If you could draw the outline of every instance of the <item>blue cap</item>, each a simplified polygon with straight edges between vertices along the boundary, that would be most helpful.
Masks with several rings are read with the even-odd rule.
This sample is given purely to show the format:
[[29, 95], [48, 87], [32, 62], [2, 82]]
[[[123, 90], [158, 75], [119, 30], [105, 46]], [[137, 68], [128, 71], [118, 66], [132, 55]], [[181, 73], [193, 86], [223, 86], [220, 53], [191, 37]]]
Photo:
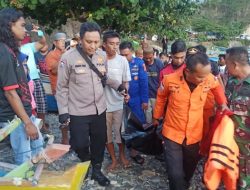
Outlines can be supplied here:
[[26, 60], [28, 60], [28, 55], [25, 54], [21, 52], [19, 53], [17, 58], [20, 63], [22, 63]]

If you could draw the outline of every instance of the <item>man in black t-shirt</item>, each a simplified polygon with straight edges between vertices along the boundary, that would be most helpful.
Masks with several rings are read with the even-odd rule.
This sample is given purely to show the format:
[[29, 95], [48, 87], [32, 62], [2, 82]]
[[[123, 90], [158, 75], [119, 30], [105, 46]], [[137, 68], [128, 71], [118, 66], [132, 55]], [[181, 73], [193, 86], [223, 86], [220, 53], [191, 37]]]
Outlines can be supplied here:
[[12, 148], [13, 148], [16, 164], [21, 164], [42, 150], [43, 144], [42, 137], [37, 127], [33, 124], [36, 117], [32, 116], [31, 101], [31, 97], [26, 77], [22, 63], [18, 62], [17, 57], [19, 53], [19, 49], [18, 45], [20, 41], [24, 39], [25, 33], [25, 21], [22, 14], [14, 9], [10, 8], [5, 8], [0, 11], [0, 26], [1, 24], [0, 33], [0, 81], [0, 128], [6, 127], [9, 121], [13, 120], [16, 114], [23, 122], [11, 133], [10, 138]]

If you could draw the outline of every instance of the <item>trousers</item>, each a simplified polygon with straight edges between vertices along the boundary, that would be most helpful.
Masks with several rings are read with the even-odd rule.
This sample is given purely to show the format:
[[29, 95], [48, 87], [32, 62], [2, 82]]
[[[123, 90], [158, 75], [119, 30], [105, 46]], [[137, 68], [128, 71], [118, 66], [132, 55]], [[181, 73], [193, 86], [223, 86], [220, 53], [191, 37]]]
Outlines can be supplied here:
[[75, 151], [82, 162], [89, 160], [91, 160], [92, 165], [100, 164], [103, 162], [105, 146], [106, 144], [107, 136], [106, 115], [106, 111], [99, 115], [77, 116], [70, 115], [70, 122], [69, 126], [70, 132], [70, 143], [71, 149]]

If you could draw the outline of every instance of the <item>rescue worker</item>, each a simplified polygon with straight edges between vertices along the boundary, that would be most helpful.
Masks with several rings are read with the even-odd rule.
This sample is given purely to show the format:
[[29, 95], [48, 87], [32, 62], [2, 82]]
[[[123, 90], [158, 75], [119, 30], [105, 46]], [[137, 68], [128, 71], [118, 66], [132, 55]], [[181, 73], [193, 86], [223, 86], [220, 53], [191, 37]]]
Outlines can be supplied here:
[[[96, 180], [101, 186], [107, 186], [111, 183], [103, 174], [101, 171], [107, 135], [106, 118], [106, 99], [105, 99], [103, 86], [106, 84], [121, 92], [126, 89], [116, 81], [111, 80], [105, 76], [106, 72], [106, 57], [104, 52], [98, 49], [100, 42], [101, 30], [98, 24], [91, 22], [86, 22], [81, 25], [80, 32], [81, 46], [71, 49], [62, 55], [59, 67], [58, 68], [58, 77], [56, 95], [59, 113], [59, 122], [66, 126], [69, 122], [70, 134], [70, 141], [71, 149], [75, 151], [80, 159], [83, 161], [91, 160], [92, 168], [92, 179]], [[92, 64], [92, 67], [88, 66]], [[101, 73], [102, 76], [98, 75]]]
[[[146, 69], [145, 65], [143, 60], [137, 57], [133, 57], [132, 55], [134, 50], [131, 42], [125, 41], [120, 44], [120, 54], [126, 57], [129, 63], [130, 70], [131, 76], [131, 80], [129, 83], [129, 91], [128, 91], [130, 98], [128, 105], [131, 109], [131, 110], [136, 116], [142, 124], [146, 124], [146, 120], [144, 112], [148, 107], [148, 81]], [[130, 153], [131, 157], [135, 162], [139, 164], [143, 164], [144, 160], [144, 158], [139, 155], [134, 149], [131, 149]]]
[[142, 124], [146, 124], [146, 119], [145, 117], [144, 110], [146, 110], [148, 106], [148, 82], [146, 68], [144, 63], [142, 59], [135, 57], [132, 56], [134, 50], [133, 49], [132, 43], [127, 41], [125, 41], [120, 44], [120, 54], [126, 57], [129, 63], [130, 70], [131, 76], [131, 80], [129, 84], [130, 87], [128, 92], [130, 96], [130, 99], [128, 104], [131, 109], [131, 111], [135, 114]]
[[220, 85], [216, 77], [211, 74], [211, 66], [207, 55], [198, 51], [197, 53], [188, 56], [186, 62], [186, 68], [182, 71], [165, 76], [158, 90], [154, 113], [154, 125], [159, 126], [159, 119], [163, 117], [165, 104], [168, 101], [162, 133], [164, 138], [163, 143], [167, 170], [170, 188], [172, 190], [186, 190], [189, 186], [189, 182], [195, 170], [199, 156], [199, 143], [202, 137], [203, 119], [203, 109], [206, 99], [208, 91], [211, 89], [216, 98], [216, 102], [221, 105], [223, 110], [228, 109], [226, 105], [226, 98]]
[[240, 162], [239, 166], [240, 172], [239, 189], [243, 189], [245, 190], [250, 189], [250, 65], [249, 61], [248, 52], [246, 48], [242, 47], [234, 47], [226, 50], [226, 64], [228, 72], [231, 77], [230, 77], [226, 86], [226, 95], [228, 99], [228, 103], [229, 107], [234, 113], [232, 117], [235, 126], [235, 130], [234, 137], [237, 144], [239, 148], [240, 153], [239, 162]]

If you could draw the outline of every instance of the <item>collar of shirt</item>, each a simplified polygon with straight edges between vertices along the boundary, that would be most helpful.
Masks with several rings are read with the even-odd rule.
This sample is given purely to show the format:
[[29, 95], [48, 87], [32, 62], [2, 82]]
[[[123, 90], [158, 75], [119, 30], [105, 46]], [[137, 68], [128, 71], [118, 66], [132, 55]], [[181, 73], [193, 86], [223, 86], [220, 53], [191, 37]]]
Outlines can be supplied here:
[[244, 79], [241, 81], [239, 81], [236, 77], [232, 77], [231, 80], [237, 85], [241, 83], [248, 82], [246, 83], [250, 84], [250, 76], [248, 76], [248, 77]]

